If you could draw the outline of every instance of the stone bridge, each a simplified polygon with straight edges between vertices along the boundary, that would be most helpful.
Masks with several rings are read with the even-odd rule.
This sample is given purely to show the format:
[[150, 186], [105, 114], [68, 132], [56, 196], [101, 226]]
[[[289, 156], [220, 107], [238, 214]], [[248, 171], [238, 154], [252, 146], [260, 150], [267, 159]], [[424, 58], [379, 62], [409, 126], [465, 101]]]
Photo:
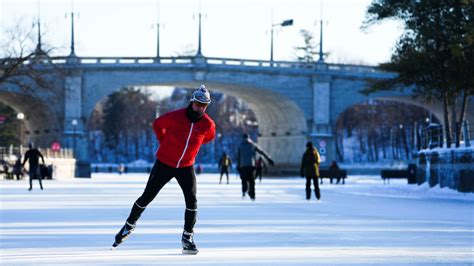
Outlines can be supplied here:
[[[211, 91], [218, 91], [245, 100], [257, 117], [259, 134], [258, 143], [271, 154], [277, 164], [282, 167], [298, 166], [306, 141], [311, 140], [321, 149], [325, 164], [335, 159], [335, 141], [333, 129], [340, 114], [353, 105], [365, 102], [369, 99], [389, 99], [421, 106], [430, 111], [442, 122], [442, 109], [440, 104], [427, 105], [411, 98], [410, 91], [401, 92], [393, 91], [364, 96], [358, 92], [367, 87], [369, 80], [390, 78], [393, 74], [380, 71], [374, 67], [322, 63], [276, 62], [194, 56], [196, 57], [138, 58], [55, 57], [44, 63], [44, 70], [59, 69], [62, 74], [52, 77], [51, 81], [58, 90], [35, 88], [34, 93], [25, 94], [22, 90], [14, 86], [0, 86], [0, 101], [18, 111], [26, 114], [27, 140], [42, 146], [49, 146], [52, 141], [58, 140], [65, 146], [72, 146], [72, 139], [75, 135], [77, 159], [87, 164], [88, 160], [86, 125], [97, 103], [113, 92], [128, 86], [171, 86], [195, 88], [204, 82]], [[466, 119], [473, 121], [472, 103]], [[75, 127], [71, 122], [74, 118], [79, 122]]]

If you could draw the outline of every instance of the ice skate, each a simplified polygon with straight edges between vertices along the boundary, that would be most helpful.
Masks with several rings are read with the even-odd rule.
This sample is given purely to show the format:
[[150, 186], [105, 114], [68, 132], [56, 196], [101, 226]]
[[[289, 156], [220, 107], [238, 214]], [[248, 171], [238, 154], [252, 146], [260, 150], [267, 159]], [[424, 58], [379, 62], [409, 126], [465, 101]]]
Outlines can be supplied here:
[[118, 233], [117, 233], [115, 237], [115, 241], [112, 246], [114, 248], [115, 248], [128, 238], [128, 236], [132, 233], [135, 228], [135, 224], [131, 224], [127, 222], [125, 224]]
[[185, 254], [195, 255], [199, 252], [195, 243], [194, 242], [193, 237], [193, 233], [189, 233], [185, 231], [183, 231], [182, 240], [182, 244], [183, 248], [182, 253]]

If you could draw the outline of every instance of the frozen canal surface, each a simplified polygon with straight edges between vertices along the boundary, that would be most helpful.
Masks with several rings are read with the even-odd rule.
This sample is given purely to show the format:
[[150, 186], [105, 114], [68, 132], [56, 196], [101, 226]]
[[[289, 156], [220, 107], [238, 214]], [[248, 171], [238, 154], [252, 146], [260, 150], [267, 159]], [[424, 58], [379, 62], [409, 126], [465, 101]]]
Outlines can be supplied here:
[[330, 185], [327, 181], [321, 186], [322, 198], [321, 202], [305, 200], [303, 178], [265, 179], [256, 185], [256, 202], [241, 198], [240, 180], [233, 173], [229, 185], [219, 185], [217, 174], [202, 174], [198, 176], [198, 220], [195, 230], [195, 240], [200, 250], [197, 256], [181, 255], [180, 239], [183, 225], [184, 203], [181, 191], [175, 181], [170, 182], [144, 212], [133, 234], [116, 251], [109, 250], [116, 233], [123, 224], [133, 203], [143, 190], [147, 179], [146, 174], [94, 174], [92, 178], [44, 182], [45, 191], [39, 190], [37, 181], [32, 192], [27, 192], [27, 181], [0, 180], [0, 265], [317, 265], [472, 265], [474, 261], [473, 245], [474, 241], [473, 226], [474, 195], [460, 193], [447, 189], [408, 185], [402, 179], [385, 186], [379, 176], [349, 176], [346, 185]]

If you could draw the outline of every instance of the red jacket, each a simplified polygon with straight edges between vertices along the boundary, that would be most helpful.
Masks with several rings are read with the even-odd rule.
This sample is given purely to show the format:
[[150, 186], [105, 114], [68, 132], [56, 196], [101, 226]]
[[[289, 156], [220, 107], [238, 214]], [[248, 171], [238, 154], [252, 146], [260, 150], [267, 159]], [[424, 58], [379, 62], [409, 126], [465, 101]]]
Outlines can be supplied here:
[[206, 113], [199, 121], [192, 123], [186, 115], [186, 108], [167, 113], [154, 120], [153, 127], [155, 133], [160, 144], [159, 148], [156, 153], [156, 156], [159, 161], [171, 167], [180, 168], [188, 167], [194, 164], [196, 156], [202, 144], [210, 142], [215, 137], [215, 125], [212, 119]]

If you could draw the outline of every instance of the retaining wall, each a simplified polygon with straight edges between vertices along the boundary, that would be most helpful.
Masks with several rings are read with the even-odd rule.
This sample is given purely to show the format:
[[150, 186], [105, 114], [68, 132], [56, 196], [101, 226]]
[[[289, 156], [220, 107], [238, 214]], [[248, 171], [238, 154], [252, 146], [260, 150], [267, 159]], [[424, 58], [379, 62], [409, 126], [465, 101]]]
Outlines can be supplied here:
[[438, 185], [441, 187], [448, 187], [463, 192], [474, 192], [474, 148], [469, 148], [447, 149], [445, 148], [419, 151], [417, 178], [418, 185], [427, 181], [431, 187]]

